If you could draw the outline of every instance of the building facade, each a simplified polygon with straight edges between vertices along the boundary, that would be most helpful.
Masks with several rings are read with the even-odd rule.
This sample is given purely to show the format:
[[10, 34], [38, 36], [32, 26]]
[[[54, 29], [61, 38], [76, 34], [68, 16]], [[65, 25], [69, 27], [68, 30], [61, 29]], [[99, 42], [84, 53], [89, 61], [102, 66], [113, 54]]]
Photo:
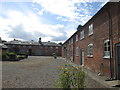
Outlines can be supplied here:
[[67, 58], [65, 59], [70, 60], [79, 65], [81, 65], [94, 71], [102, 75], [104, 75], [112, 79], [120, 79], [120, 2], [109, 2], [99, 11], [83, 26], [82, 27], [78, 27], [78, 30], [63, 44], [62, 51], [62, 57]]
[[5, 45], [4, 45], [2, 40], [0, 36], [0, 61], [2, 61], [2, 59], [5, 59], [5, 56], [7, 52], [8, 47]]
[[41, 38], [40, 37], [38, 42], [32, 41], [34, 40], [28, 41], [22, 41], [14, 39], [13, 41], [5, 42], [3, 43], [8, 46], [8, 52], [24, 53], [26, 53], [31, 56], [52, 56], [54, 52], [57, 56], [61, 56], [61, 52], [62, 48], [61, 45], [58, 44], [53, 42], [47, 41], [49, 42], [41, 42]]

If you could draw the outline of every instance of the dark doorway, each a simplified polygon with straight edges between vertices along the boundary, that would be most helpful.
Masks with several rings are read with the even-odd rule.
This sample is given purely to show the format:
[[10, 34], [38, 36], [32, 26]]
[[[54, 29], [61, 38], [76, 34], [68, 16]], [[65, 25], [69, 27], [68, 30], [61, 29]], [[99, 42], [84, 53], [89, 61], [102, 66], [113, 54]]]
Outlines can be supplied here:
[[81, 55], [80, 60], [80, 65], [84, 65], [84, 49], [81, 49], [80, 52], [80, 57]]
[[29, 49], [29, 55], [32, 55], [32, 51], [33, 50]]
[[116, 47], [116, 66], [117, 76], [117, 80], [120, 80], [120, 44], [117, 44]]

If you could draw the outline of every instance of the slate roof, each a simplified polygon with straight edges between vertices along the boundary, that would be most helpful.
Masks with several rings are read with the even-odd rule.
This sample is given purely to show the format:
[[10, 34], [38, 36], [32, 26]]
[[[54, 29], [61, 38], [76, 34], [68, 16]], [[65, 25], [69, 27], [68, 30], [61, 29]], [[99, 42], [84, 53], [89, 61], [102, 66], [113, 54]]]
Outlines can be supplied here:
[[7, 49], [8, 47], [2, 43], [0, 43], [0, 48]]
[[19, 45], [37, 45], [50, 46], [61, 46], [61, 45], [54, 42], [49, 42], [51, 41], [45, 42], [41, 42], [41, 43], [33, 41], [24, 41], [18, 40], [14, 40], [12, 41], [4, 42], [4, 44], [7, 44], [5, 45], [10, 44], [16, 45], [14, 44]]
[[16, 40], [12, 40], [14, 41], [10, 41], [3, 43], [6, 44], [13, 44], [16, 45], [14, 44], [21, 45], [42, 45], [40, 43], [33, 41], [26, 41]]
[[42, 42], [44, 46], [61, 46], [61, 45], [54, 42], [48, 42], [50, 41], [46, 42]]

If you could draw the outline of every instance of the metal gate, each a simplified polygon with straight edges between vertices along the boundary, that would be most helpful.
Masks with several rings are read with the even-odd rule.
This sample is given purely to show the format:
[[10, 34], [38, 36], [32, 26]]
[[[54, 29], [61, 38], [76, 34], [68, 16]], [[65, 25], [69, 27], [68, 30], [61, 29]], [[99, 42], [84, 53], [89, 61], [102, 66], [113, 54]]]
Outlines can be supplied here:
[[116, 47], [116, 66], [117, 76], [117, 80], [120, 80], [120, 44], [117, 44]]

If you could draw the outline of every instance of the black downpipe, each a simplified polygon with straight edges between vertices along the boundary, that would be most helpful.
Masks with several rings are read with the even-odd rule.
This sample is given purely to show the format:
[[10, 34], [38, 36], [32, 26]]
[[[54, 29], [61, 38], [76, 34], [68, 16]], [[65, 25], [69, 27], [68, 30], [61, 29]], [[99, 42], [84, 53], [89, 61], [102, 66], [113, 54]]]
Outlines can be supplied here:
[[113, 50], [113, 43], [112, 30], [112, 19], [111, 14], [109, 10], [110, 10], [109, 3], [107, 9], [107, 10], [109, 21], [109, 33], [110, 47], [110, 80], [113, 80], [113, 68], [112, 64]]
[[75, 38], [74, 40], [75, 37], [73, 35], [73, 63], [74, 61], [75, 56], [74, 58], [74, 53], [75, 47], [74, 49], [75, 45]]

